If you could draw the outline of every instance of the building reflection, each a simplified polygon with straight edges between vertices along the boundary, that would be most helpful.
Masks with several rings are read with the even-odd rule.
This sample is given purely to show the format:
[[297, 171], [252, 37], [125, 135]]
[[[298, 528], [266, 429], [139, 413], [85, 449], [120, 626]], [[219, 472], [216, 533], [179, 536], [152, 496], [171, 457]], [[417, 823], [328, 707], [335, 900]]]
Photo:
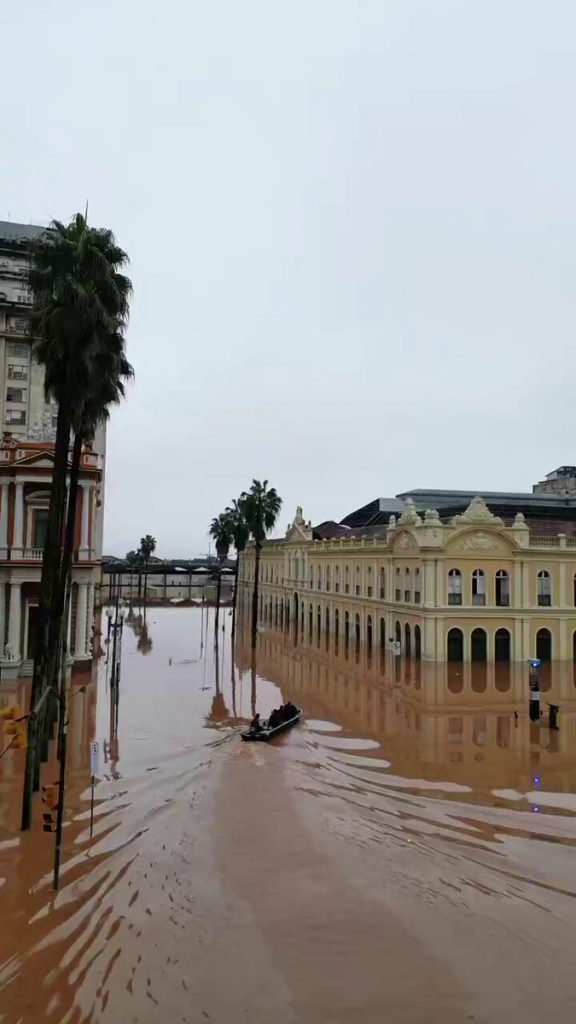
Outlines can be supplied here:
[[[510, 752], [525, 765], [543, 765], [552, 757], [555, 767], [576, 765], [576, 691], [571, 663], [552, 663], [545, 667], [541, 682], [542, 723], [532, 726], [528, 719], [528, 667], [521, 664], [456, 664], [423, 662], [387, 654], [375, 657], [361, 645], [332, 641], [327, 648], [323, 636], [320, 645], [294, 644], [294, 637], [268, 629], [258, 636], [257, 667], [258, 677], [278, 684], [284, 697], [302, 702], [309, 717], [327, 717], [346, 727], [386, 741], [387, 748], [404, 746], [404, 754], [430, 763], [480, 763], [489, 751], [491, 761], [498, 752]], [[240, 672], [250, 672], [250, 640], [245, 629], [238, 637], [235, 661]], [[561, 705], [559, 732], [547, 728], [547, 701]]]

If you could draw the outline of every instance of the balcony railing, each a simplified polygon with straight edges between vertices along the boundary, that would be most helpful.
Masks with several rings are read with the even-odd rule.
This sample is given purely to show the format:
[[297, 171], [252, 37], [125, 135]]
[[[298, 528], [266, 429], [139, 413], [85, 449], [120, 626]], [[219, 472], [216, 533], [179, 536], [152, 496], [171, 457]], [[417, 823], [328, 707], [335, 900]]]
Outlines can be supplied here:
[[41, 561], [43, 557], [43, 548], [26, 548], [23, 554], [23, 558], [26, 560]]

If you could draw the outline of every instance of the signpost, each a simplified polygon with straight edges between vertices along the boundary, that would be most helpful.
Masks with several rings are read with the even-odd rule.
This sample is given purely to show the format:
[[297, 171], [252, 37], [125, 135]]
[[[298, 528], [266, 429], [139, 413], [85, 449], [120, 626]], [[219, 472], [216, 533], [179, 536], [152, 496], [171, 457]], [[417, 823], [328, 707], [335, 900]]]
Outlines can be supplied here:
[[91, 798], [90, 821], [90, 839], [93, 835], [94, 801], [94, 797], [95, 777], [99, 769], [99, 742], [95, 740], [90, 743], [90, 763], [91, 785]]

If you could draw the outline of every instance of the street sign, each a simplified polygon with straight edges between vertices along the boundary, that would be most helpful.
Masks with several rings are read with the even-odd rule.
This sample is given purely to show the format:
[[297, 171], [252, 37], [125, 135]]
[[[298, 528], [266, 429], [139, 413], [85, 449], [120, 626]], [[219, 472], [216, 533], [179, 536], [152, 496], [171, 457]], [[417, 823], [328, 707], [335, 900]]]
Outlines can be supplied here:
[[90, 774], [93, 776], [97, 774], [99, 769], [99, 741], [92, 741], [90, 744]]

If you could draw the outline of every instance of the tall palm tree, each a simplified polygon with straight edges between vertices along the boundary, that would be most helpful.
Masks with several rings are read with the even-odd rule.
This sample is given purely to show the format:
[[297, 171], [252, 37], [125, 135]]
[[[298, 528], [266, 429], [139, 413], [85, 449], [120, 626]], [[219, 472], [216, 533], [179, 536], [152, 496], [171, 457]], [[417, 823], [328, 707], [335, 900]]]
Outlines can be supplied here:
[[131, 283], [122, 271], [127, 261], [126, 254], [117, 246], [112, 231], [89, 227], [85, 217], [78, 213], [68, 226], [55, 220], [32, 248], [29, 282], [34, 294], [32, 325], [35, 338], [33, 349], [35, 360], [44, 367], [46, 395], [58, 401], [58, 411], [49, 514], [43, 562], [39, 608], [39, 636], [32, 691], [33, 704], [46, 684], [45, 661], [59, 628], [60, 574], [70, 437], [74, 419], [78, 416], [93, 381], [95, 353], [101, 349], [103, 335], [118, 331], [121, 337], [127, 322]]
[[[117, 245], [111, 230], [90, 228], [85, 217], [78, 213], [68, 226], [55, 220], [32, 246], [29, 283], [34, 295], [32, 322], [34, 358], [43, 367], [46, 397], [56, 399], [58, 410], [47, 533], [43, 557], [38, 614], [39, 618], [30, 707], [34, 707], [49, 682], [51, 653], [58, 647], [63, 611], [63, 596], [61, 583], [62, 539], [66, 506], [66, 488], [71, 430], [92, 384], [95, 367], [95, 355], [102, 349], [102, 339], [116, 332], [122, 337], [127, 323], [131, 283], [122, 272], [128, 257]], [[33, 782], [37, 782], [36, 725], [32, 736], [29, 719], [29, 734], [23, 802], [22, 828], [30, 827], [31, 814], [30, 797]], [[40, 735], [46, 734], [43, 721], [40, 725]]]
[[233, 533], [233, 541], [236, 552], [232, 618], [232, 627], [231, 631], [232, 639], [235, 635], [236, 615], [238, 588], [238, 578], [239, 558], [241, 554], [245, 549], [250, 536], [250, 531], [243, 514], [242, 508], [239, 500], [234, 499], [231, 504], [224, 510], [231, 520]]
[[233, 524], [231, 519], [227, 512], [223, 512], [217, 517], [213, 518], [209, 528], [209, 535], [214, 539], [217, 556], [219, 561], [217, 581], [217, 592], [215, 626], [215, 635], [217, 636], [220, 609], [222, 566], [228, 555], [229, 550], [234, 540], [233, 529]]
[[147, 580], [147, 572], [151, 556], [156, 548], [156, 540], [152, 535], [148, 534], [141, 538], [139, 553], [141, 557], [145, 575], [144, 576], [144, 613], [146, 610]]
[[254, 479], [250, 490], [241, 494], [239, 502], [242, 513], [255, 544], [255, 569], [252, 602], [251, 644], [253, 653], [256, 647], [256, 643], [258, 619], [258, 608], [260, 561], [262, 545], [267, 533], [275, 526], [281, 507], [282, 501], [275, 488], [268, 488], [268, 480], [261, 481]]

